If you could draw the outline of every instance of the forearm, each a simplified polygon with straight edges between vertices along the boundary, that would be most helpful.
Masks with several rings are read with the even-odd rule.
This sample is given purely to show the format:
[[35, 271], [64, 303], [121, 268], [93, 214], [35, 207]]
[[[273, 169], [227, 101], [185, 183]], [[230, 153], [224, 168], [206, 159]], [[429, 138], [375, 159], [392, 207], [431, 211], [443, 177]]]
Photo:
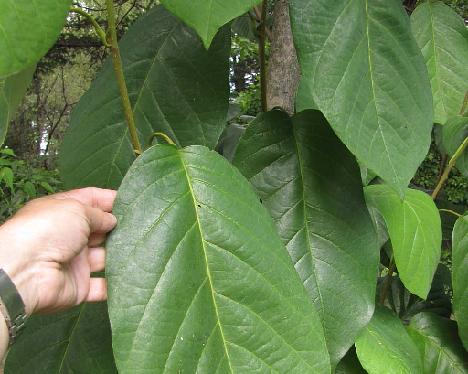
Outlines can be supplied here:
[[9, 334], [7, 326], [3, 316], [0, 313], [0, 319], [3, 321], [0, 321], [0, 373], [3, 373], [4, 362], [6, 357], [6, 354], [8, 350], [9, 342]]

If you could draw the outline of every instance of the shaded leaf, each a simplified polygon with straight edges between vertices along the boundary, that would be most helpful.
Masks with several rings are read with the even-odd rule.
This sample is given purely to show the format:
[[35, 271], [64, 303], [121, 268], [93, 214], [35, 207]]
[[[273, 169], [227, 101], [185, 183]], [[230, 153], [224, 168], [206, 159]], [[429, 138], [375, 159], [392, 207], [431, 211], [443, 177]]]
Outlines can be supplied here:
[[425, 299], [431, 287], [433, 277], [440, 259], [442, 234], [440, 216], [437, 208], [429, 195], [419, 190], [407, 189], [403, 200], [401, 200], [397, 192], [387, 185], [373, 185], [365, 188], [365, 196], [369, 205], [378, 209], [384, 218], [387, 226], [399, 275], [406, 288], [413, 293]]
[[[0, 80], [0, 145], [2, 145], [6, 136], [9, 124], [14, 117], [26, 91], [31, 82], [36, 67], [34, 66], [2, 80]], [[7, 154], [8, 149], [5, 149], [3, 153]]]
[[[463, 142], [468, 136], [468, 117], [456, 116], [451, 118], [450, 118], [442, 128], [442, 142], [443, 146], [449, 155], [452, 157]], [[464, 175], [468, 178], [468, 151], [465, 150], [461, 156], [457, 160], [455, 166]]]
[[201, 146], [192, 146], [181, 150], [169, 145], [157, 145], [147, 150], [132, 166], [120, 187], [113, 211], [119, 222], [107, 243], [108, 251], [106, 271], [109, 284], [109, 308], [113, 334], [114, 353], [120, 374], [198, 372], [204, 373], [290, 372], [330, 372], [330, 364], [320, 320], [298, 276], [270, 218], [247, 182], [222, 156]]
[[315, 103], [324, 114], [339, 137], [360, 161], [394, 187], [402, 194], [428, 151], [431, 139], [432, 119], [432, 97], [426, 68], [418, 46], [411, 33], [409, 21], [400, 1], [394, 0], [291, 0], [291, 13], [294, 38], [302, 73], [302, 84], [307, 84]]
[[38, 1], [26, 0], [1, 0], [0, 5], [0, 78], [18, 73], [39, 60], [55, 42], [65, 22], [68, 11], [71, 4], [71, 0], [42, 0]]
[[453, 307], [455, 316], [457, 320], [460, 336], [466, 349], [468, 350], [468, 216], [465, 216], [458, 219], [455, 224], [453, 231], [452, 242], [452, 276], [453, 298]]
[[456, 324], [449, 319], [441, 317], [431, 313], [420, 313], [411, 319], [411, 323], [407, 328], [409, 334], [418, 348], [423, 358], [423, 373], [428, 374], [443, 374], [468, 373], [468, 354], [464, 350], [461, 342], [457, 334]]
[[5, 374], [61, 374], [84, 373], [117, 374], [113, 358], [111, 342], [111, 334], [107, 312], [107, 306], [104, 302], [99, 304], [85, 304], [62, 313], [53, 315], [34, 316], [28, 321], [27, 326], [16, 343], [12, 347], [7, 357]]
[[406, 331], [400, 320], [389, 310], [382, 307], [377, 307], [371, 321], [360, 335], [356, 341], [356, 349], [359, 360], [366, 371], [370, 374], [393, 374], [397, 373], [406, 374], [411, 374], [422, 373], [422, 364], [420, 355], [418, 349]]
[[434, 122], [444, 124], [451, 117], [460, 113], [467, 88], [468, 76], [468, 32], [463, 19], [449, 6], [440, 1], [424, 1], [416, 8], [411, 17], [412, 30], [424, 57], [431, 82], [433, 96]]
[[291, 120], [284, 112], [274, 111], [262, 115], [249, 125], [238, 147], [234, 163], [253, 185], [264, 205], [268, 209], [287, 248], [298, 272], [322, 319], [332, 364], [336, 365], [352, 345], [358, 333], [369, 321], [373, 313], [378, 259], [377, 239], [364, 201], [359, 168], [355, 159], [335, 135], [321, 113], [317, 111], [309, 111], [298, 114]]
[[347, 353], [344, 358], [340, 361], [337, 367], [336, 366], [335, 374], [364, 374], [366, 373], [359, 361], [357, 357], [355, 348], [353, 346]]
[[[157, 131], [165, 133], [179, 145], [202, 144], [213, 149], [224, 127], [228, 110], [229, 87], [228, 82], [229, 28], [224, 28], [207, 52], [196, 35], [162, 7], [156, 6], [138, 20], [126, 33], [120, 44], [125, 74], [139, 135], [143, 148], [147, 147], [152, 134]], [[66, 133], [60, 152], [59, 165], [66, 188], [88, 186], [117, 188], [134, 159], [134, 155], [123, 114], [119, 92], [111, 62], [107, 61], [99, 75], [73, 112], [70, 126]]]
[[259, 0], [231, 0], [227, 1], [221, 0], [201, 0], [197, 1], [175, 0], [161, 0], [161, 3], [170, 11], [181, 19], [189, 26], [196, 30], [203, 42], [206, 48], [210, 46], [214, 37], [218, 31], [219, 28], [235, 18], [242, 15], [254, 6], [262, 2]]

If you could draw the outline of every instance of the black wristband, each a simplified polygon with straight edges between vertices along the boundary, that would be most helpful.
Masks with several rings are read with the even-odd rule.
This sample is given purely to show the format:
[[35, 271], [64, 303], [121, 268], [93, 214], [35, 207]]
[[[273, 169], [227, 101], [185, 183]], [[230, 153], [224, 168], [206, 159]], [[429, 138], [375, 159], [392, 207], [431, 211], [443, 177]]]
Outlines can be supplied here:
[[3, 269], [0, 269], [0, 309], [5, 318], [6, 323], [9, 331], [10, 340], [10, 344], [13, 344], [22, 328], [24, 327], [27, 317], [24, 303], [15, 285]]

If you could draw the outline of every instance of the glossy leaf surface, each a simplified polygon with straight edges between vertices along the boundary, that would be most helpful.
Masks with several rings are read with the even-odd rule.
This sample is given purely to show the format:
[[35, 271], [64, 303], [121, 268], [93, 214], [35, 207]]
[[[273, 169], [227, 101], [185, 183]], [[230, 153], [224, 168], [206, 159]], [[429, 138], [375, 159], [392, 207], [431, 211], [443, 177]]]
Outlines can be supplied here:
[[18, 73], [39, 60], [55, 42], [63, 26], [72, 0], [1, 0], [0, 5], [0, 78], [4, 78], [10, 75]]
[[370, 374], [393, 374], [397, 373], [406, 374], [410, 374], [423, 373], [421, 358], [418, 349], [406, 331], [400, 320], [389, 310], [382, 307], [378, 307], [371, 321], [356, 341], [356, 349], [359, 360], [366, 371]]
[[335, 135], [321, 113], [317, 111], [307, 111], [295, 116], [292, 120], [283, 112], [274, 111], [262, 115], [249, 125], [238, 147], [234, 163], [249, 180], [276, 223], [277, 229], [290, 254], [296, 269], [304, 284], [322, 319], [332, 364], [336, 365], [353, 343], [358, 333], [370, 321], [374, 306], [375, 284], [378, 262], [378, 248], [373, 226], [364, 201], [359, 169], [355, 159]]
[[449, 6], [440, 1], [424, 1], [416, 8], [411, 17], [412, 30], [425, 59], [432, 87], [434, 112], [434, 122], [444, 124], [451, 117], [459, 114], [467, 91], [468, 73], [468, 32], [462, 18]]
[[457, 328], [455, 322], [431, 313], [420, 313], [411, 319], [411, 323], [407, 328], [409, 334], [418, 348], [423, 358], [423, 374], [455, 374], [468, 373], [468, 353], [464, 350], [461, 342], [457, 334]]
[[[456, 116], [449, 119], [442, 128], [442, 143], [445, 149], [450, 156], [453, 156], [457, 150], [463, 142], [468, 136], [468, 117]], [[466, 149], [463, 153], [457, 160], [455, 166], [462, 174], [468, 177], [468, 152]]]
[[27, 89], [31, 82], [35, 69], [35, 64], [34, 66], [0, 81], [0, 145], [4, 143], [10, 121], [14, 118], [16, 112], [25, 94]]
[[291, 0], [290, 5], [294, 38], [302, 73], [302, 85], [307, 84], [315, 103], [324, 114], [339, 137], [359, 160], [402, 193], [429, 150], [432, 123], [432, 96], [427, 72], [419, 47], [411, 34], [410, 23], [399, 0]]
[[198, 34], [207, 48], [209, 47], [219, 28], [235, 18], [245, 13], [254, 6], [262, 2], [259, 0], [197, 0], [193, 1], [179, 0], [161, 0], [161, 4], [191, 27], [196, 30]]
[[440, 259], [442, 234], [440, 216], [437, 208], [429, 195], [421, 191], [410, 189], [406, 189], [404, 201], [391, 187], [384, 185], [373, 185], [365, 188], [366, 199], [369, 205], [378, 209], [386, 223], [393, 249], [394, 258], [400, 278], [407, 290], [425, 299], [431, 287], [433, 277]]
[[[123, 37], [120, 44], [125, 74], [139, 135], [143, 148], [147, 147], [153, 132], [163, 132], [179, 145], [201, 144], [213, 148], [223, 130], [228, 109], [228, 61], [230, 45], [228, 28], [223, 29], [207, 52], [195, 34], [161, 6], [156, 6], [134, 24]], [[66, 187], [96, 186], [100, 187], [117, 188], [134, 159], [134, 155], [123, 114], [120, 96], [111, 62], [107, 61], [98, 77], [72, 113], [71, 123], [61, 147], [59, 165]]]
[[111, 334], [106, 303], [87, 304], [59, 314], [32, 317], [18, 340], [12, 347], [7, 357], [5, 374], [61, 374], [84, 373], [117, 374], [117, 370], [114, 363], [111, 342]]
[[193, 146], [178, 150], [175, 146], [157, 145], [147, 150], [132, 166], [120, 187], [113, 211], [119, 222], [107, 243], [108, 253], [106, 269], [109, 287], [109, 308], [113, 334], [113, 345], [117, 366], [121, 374], [197, 372], [204, 373], [240, 373], [277, 371], [287, 373], [330, 372], [330, 364], [320, 320], [294, 268], [271, 219], [248, 183], [226, 159], [202, 146]]
[[452, 277], [453, 299], [453, 306], [454, 312], [458, 325], [459, 333], [465, 347], [468, 351], [468, 216], [464, 216], [456, 221], [453, 231], [452, 242]]

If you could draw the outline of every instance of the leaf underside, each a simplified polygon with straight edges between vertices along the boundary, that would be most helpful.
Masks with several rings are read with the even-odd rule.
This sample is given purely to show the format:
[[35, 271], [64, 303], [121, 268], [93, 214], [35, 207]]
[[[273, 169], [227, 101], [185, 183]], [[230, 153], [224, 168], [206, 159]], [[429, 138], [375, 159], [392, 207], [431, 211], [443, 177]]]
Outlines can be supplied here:
[[378, 248], [373, 226], [364, 200], [359, 169], [355, 159], [335, 135], [321, 113], [317, 111], [307, 111], [295, 116], [292, 120], [284, 112], [274, 111], [262, 115], [249, 125], [237, 149], [234, 163], [251, 183], [275, 222], [277, 229], [310, 296], [321, 316], [332, 364], [336, 365], [351, 346], [360, 330], [367, 324], [373, 314], [376, 276], [378, 263]]
[[452, 242], [452, 276], [453, 298], [453, 309], [458, 325], [459, 333], [465, 347], [468, 351], [468, 216], [465, 216], [458, 219], [455, 224], [453, 231]]
[[408, 290], [424, 299], [430, 291], [433, 277], [440, 259], [442, 236], [440, 215], [437, 208], [429, 195], [419, 190], [407, 189], [404, 200], [391, 188], [386, 185], [373, 185], [365, 188], [365, 196], [369, 205], [378, 209], [386, 223], [392, 245], [394, 257], [400, 279]]
[[457, 330], [455, 322], [432, 313], [428, 313], [424, 312], [417, 315], [411, 319], [411, 323], [407, 328], [409, 334], [418, 348], [423, 358], [423, 373], [452, 374], [457, 374], [468, 373], [468, 353], [464, 350], [460, 339], [457, 335]]
[[[442, 143], [447, 153], [451, 156], [455, 154], [457, 150], [463, 142], [468, 136], [468, 117], [464, 116], [454, 116], [449, 119], [442, 128]], [[465, 148], [465, 150], [459, 157], [456, 161], [455, 167], [466, 177], [468, 178], [468, 152]]]
[[201, 0], [197, 1], [175, 0], [161, 0], [161, 3], [169, 10], [197, 32], [206, 47], [208, 49], [219, 28], [235, 18], [245, 13], [254, 6], [260, 3], [262, 0]]
[[468, 88], [467, 84], [468, 80], [468, 31], [462, 18], [452, 8], [440, 1], [426, 1], [417, 6], [411, 17], [411, 24], [413, 33], [420, 47], [425, 60], [431, 83], [433, 96], [434, 122], [444, 124], [451, 117], [459, 114], [462, 107], [464, 98]]
[[421, 358], [418, 349], [406, 331], [400, 320], [389, 310], [383, 307], [378, 307], [371, 321], [356, 341], [356, 349], [359, 360], [366, 371], [370, 374], [393, 374], [397, 373], [406, 374], [410, 374], [423, 373]]
[[71, 0], [0, 0], [0, 78], [16, 74], [34, 64], [44, 55], [57, 39], [64, 24], [71, 4]]
[[0, 79], [0, 145], [2, 145], [6, 136], [9, 124], [14, 118], [15, 114], [32, 79], [35, 71], [35, 65], [17, 74], [9, 76], [9, 77], [3, 80]]
[[113, 209], [119, 223], [107, 243], [108, 251], [106, 270], [109, 286], [109, 309], [113, 335], [114, 356], [120, 373], [163, 373], [188, 372], [215, 373], [282, 372], [287, 373], [330, 372], [329, 358], [319, 317], [308, 297], [270, 218], [247, 182], [222, 156], [201, 146], [192, 146], [181, 150], [169, 145], [158, 145], [149, 149], [137, 160], [124, 179]]
[[27, 322], [27, 326], [16, 343], [12, 347], [8, 354], [5, 371], [8, 374], [61, 374], [84, 373], [117, 374], [117, 370], [114, 363], [111, 342], [111, 335], [106, 302], [97, 304], [86, 304], [72, 309], [63, 313], [45, 316], [34, 316]]
[[291, 0], [290, 5], [294, 40], [302, 73], [301, 85], [307, 85], [316, 105], [323, 112], [338, 136], [359, 160], [399, 191], [401, 195], [427, 153], [430, 144], [432, 123], [432, 96], [427, 71], [419, 48], [411, 33], [409, 20], [400, 2], [395, 0]]
[[[129, 29], [120, 42], [124, 71], [140, 140], [144, 149], [148, 147], [153, 132], [163, 132], [180, 146], [199, 144], [214, 148], [224, 127], [228, 108], [229, 87], [228, 82], [228, 60], [230, 47], [229, 28], [223, 28], [207, 52], [195, 34], [161, 6], [156, 6], [143, 16]], [[111, 62], [108, 60], [89, 90], [82, 98], [72, 114], [70, 126], [65, 135], [59, 156], [59, 166], [66, 188], [90, 186], [117, 188], [126, 172], [134, 160], [134, 154], [123, 113], [120, 96]]]

